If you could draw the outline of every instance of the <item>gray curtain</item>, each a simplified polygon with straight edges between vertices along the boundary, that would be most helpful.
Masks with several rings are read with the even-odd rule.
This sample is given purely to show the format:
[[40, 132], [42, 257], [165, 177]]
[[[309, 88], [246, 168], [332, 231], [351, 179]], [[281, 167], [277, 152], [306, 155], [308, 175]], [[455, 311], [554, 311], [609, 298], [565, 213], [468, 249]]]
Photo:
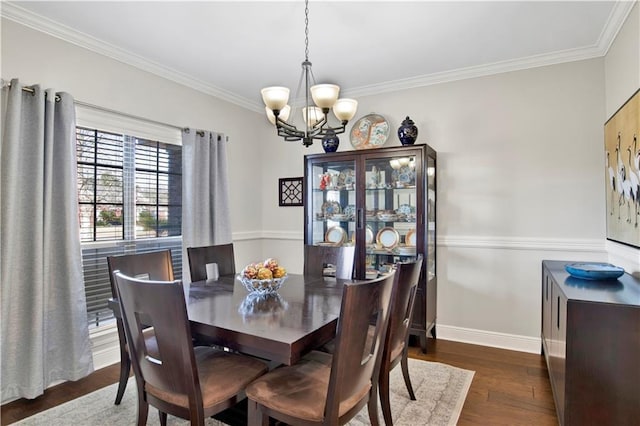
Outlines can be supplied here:
[[36, 398], [53, 382], [61, 380], [76, 380], [94, 371], [88, 330], [79, 234], [75, 136], [75, 112], [73, 98], [68, 94], [33, 86], [34, 94], [23, 91], [19, 80], [13, 79], [6, 95], [6, 113], [0, 151], [0, 241], [1, 349], [1, 389], [3, 401], [20, 397]]
[[[230, 218], [226, 150], [226, 139], [223, 134], [207, 131], [197, 131], [193, 129], [183, 129], [182, 136], [183, 174], [182, 193], [183, 199], [182, 203], [183, 265], [188, 265], [186, 247], [192, 247], [232, 243], [232, 234]], [[188, 267], [183, 267], [183, 280], [190, 282]]]

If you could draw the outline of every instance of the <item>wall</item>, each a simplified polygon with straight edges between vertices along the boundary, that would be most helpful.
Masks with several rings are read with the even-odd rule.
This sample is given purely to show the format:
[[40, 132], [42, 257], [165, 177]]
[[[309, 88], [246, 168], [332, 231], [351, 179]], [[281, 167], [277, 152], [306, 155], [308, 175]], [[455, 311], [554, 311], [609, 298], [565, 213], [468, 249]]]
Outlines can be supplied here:
[[[640, 88], [640, 4], [636, 4], [630, 13], [611, 46], [605, 58], [605, 85], [606, 109], [605, 122]], [[614, 242], [608, 240], [607, 247], [609, 254], [609, 262], [624, 267], [626, 271], [640, 277], [640, 250]]]
[[[604, 217], [603, 123], [610, 110], [638, 85], [638, 6], [635, 7], [607, 58], [550, 66], [360, 98], [358, 117], [374, 111], [388, 117], [394, 130], [408, 114], [420, 128], [419, 143], [430, 143], [439, 153], [438, 245], [438, 337], [531, 351], [539, 351], [540, 303], [540, 263], [541, 259], [608, 260]], [[2, 76], [71, 92], [78, 100], [177, 125], [221, 131], [230, 136], [229, 153], [233, 231], [238, 265], [269, 256], [278, 257], [291, 272], [302, 271], [303, 208], [277, 206], [278, 177], [303, 176], [303, 155], [323, 151], [318, 143], [307, 149], [296, 143], [283, 143], [263, 116], [5, 20], [2, 21]], [[351, 149], [347, 136], [341, 135], [340, 151]], [[629, 59], [637, 71], [628, 78], [625, 66]], [[386, 145], [400, 144], [393, 134]]]
[[255, 190], [263, 165], [260, 143], [260, 127], [261, 115], [154, 75], [7, 20], [2, 19], [2, 77], [6, 79], [18, 78], [25, 84], [38, 84], [71, 93], [77, 100], [130, 114], [184, 127], [208, 129], [224, 133], [229, 136], [228, 155], [231, 186], [231, 208], [234, 240], [238, 242], [236, 250], [240, 263], [262, 256], [262, 247], [259, 241], [262, 228], [262, 217], [259, 211], [262, 201], [262, 192]]
[[[263, 197], [259, 181], [264, 162], [260, 143], [263, 132], [260, 125], [263, 117], [256, 113], [191, 89], [28, 28], [8, 20], [2, 19], [1, 27], [2, 79], [18, 78], [25, 84], [36, 84], [71, 93], [77, 100], [122, 112], [166, 123], [193, 128], [209, 129], [224, 133], [229, 136], [228, 154], [233, 234], [238, 265], [263, 257], [261, 237], [262, 229], [262, 216], [260, 209], [263, 202]], [[117, 335], [114, 328], [94, 334], [92, 340], [95, 367], [100, 368], [119, 360]]]
[[[394, 130], [408, 114], [419, 128], [418, 143], [428, 143], [438, 151], [438, 336], [447, 338], [536, 352], [540, 347], [540, 263], [542, 259], [590, 260], [606, 261], [605, 243], [604, 172], [602, 165], [604, 98], [604, 59], [593, 59], [359, 98], [358, 117], [374, 111], [386, 116]], [[281, 142], [272, 148], [280, 168], [263, 169], [265, 196], [277, 176], [303, 175], [301, 154], [321, 152], [321, 147], [315, 144], [309, 149], [290, 147]], [[285, 237], [299, 233], [303, 208], [282, 208], [265, 201], [264, 225], [271, 235]], [[282, 257], [301, 248], [300, 240], [274, 241], [268, 253]], [[340, 151], [352, 149], [347, 136], [341, 135]], [[394, 133], [385, 146], [400, 145]]]

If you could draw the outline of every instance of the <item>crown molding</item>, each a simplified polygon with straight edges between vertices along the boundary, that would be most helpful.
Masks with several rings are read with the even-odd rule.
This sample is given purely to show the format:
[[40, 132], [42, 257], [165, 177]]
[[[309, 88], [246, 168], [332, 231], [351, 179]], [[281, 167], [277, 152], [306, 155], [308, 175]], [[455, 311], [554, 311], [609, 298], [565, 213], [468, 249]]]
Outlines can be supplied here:
[[[449, 71], [384, 82], [379, 84], [368, 85], [344, 90], [345, 96], [358, 97], [403, 90], [520, 70], [601, 57], [607, 53], [615, 38], [636, 2], [632, 1], [616, 1], [596, 44], [585, 48], [571, 49], [552, 53], [458, 69]], [[0, 9], [0, 16], [44, 33], [151, 73], [258, 113], [264, 113], [262, 105], [200, 80], [152, 61], [36, 14], [9, 2], [2, 2]]]
[[378, 84], [363, 86], [344, 90], [344, 95], [352, 97], [359, 97], [403, 90], [456, 81], [533, 68], [601, 57], [605, 56], [633, 7], [636, 1], [616, 1], [596, 44], [583, 48], [565, 50], [542, 55], [535, 55], [523, 58], [480, 65], [453, 70], [386, 82]]
[[598, 45], [602, 50], [602, 56], [606, 55], [627, 18], [637, 1], [638, 0], [625, 0], [623, 1], [616, 1], [606, 24], [599, 38]]
[[162, 65], [138, 55], [49, 19], [27, 10], [10, 2], [2, 2], [0, 9], [0, 16], [28, 27], [105, 56], [196, 90], [253, 111], [263, 113], [263, 106], [236, 95], [226, 90], [194, 78], [186, 74]]

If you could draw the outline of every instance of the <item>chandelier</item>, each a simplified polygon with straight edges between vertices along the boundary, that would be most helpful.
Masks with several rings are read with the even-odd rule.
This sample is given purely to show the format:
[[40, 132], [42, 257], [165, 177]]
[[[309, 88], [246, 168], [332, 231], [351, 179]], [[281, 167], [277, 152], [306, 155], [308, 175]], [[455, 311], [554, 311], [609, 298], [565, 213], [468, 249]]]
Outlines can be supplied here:
[[[277, 86], [263, 88], [261, 92], [267, 116], [270, 122], [275, 125], [279, 136], [283, 137], [285, 141], [302, 141], [303, 146], [307, 147], [313, 144], [313, 139], [333, 138], [337, 134], [344, 133], [346, 124], [355, 115], [357, 107], [357, 101], [353, 99], [342, 98], [338, 99], [340, 87], [334, 84], [316, 84], [312, 69], [312, 65], [308, 58], [309, 54], [308, 41], [308, 0], [305, 0], [305, 59], [302, 63], [302, 71], [296, 94], [296, 99], [304, 82], [304, 97], [305, 101], [302, 113], [304, 128], [300, 129], [287, 121], [292, 110], [289, 104], [289, 88]], [[328, 117], [330, 110], [341, 123], [340, 126], [330, 127]], [[310, 101], [310, 95], [313, 100], [313, 105]]]

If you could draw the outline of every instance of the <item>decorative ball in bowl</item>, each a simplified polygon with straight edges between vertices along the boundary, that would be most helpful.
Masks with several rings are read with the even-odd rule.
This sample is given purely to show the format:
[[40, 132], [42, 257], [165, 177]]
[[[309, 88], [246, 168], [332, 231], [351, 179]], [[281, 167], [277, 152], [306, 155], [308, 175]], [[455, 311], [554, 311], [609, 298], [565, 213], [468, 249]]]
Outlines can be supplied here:
[[267, 294], [277, 292], [287, 278], [286, 270], [278, 264], [277, 260], [270, 258], [262, 262], [254, 263], [247, 265], [237, 277], [237, 278], [244, 286], [247, 291], [251, 293]]

